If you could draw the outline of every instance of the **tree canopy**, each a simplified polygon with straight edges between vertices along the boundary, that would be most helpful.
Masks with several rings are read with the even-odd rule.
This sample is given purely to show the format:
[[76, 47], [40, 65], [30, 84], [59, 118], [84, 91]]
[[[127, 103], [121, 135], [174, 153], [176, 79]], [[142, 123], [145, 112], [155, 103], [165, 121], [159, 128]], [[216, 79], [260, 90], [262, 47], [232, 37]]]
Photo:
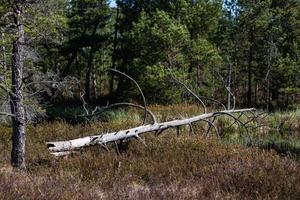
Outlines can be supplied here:
[[[26, 11], [23, 16], [25, 36], [25, 62], [24, 73], [29, 75], [38, 71], [40, 74], [52, 73], [63, 79], [68, 76], [76, 77], [80, 82], [80, 87], [77, 92], [83, 89], [87, 100], [91, 102], [116, 101], [128, 99], [136, 99], [138, 95], [129, 81], [123, 78], [107, 73], [107, 69], [115, 68], [135, 78], [142, 88], [151, 103], [169, 103], [189, 100], [183, 88], [172, 79], [172, 74], [189, 86], [200, 95], [217, 98], [224, 102], [227, 102], [228, 66], [232, 66], [230, 86], [238, 104], [259, 107], [267, 107], [271, 109], [293, 107], [299, 100], [300, 78], [300, 4], [298, 0], [253, 0], [249, 1], [239, 0], [198, 0], [194, 1], [182, 0], [153, 0], [149, 1], [141, 0], [116, 0], [116, 7], [109, 7], [109, 1], [100, 0], [35, 0], [26, 3]], [[12, 60], [8, 53], [12, 50], [12, 42], [15, 32], [8, 14], [11, 10], [13, 1], [1, 1], [0, 11], [1, 19], [1, 77], [11, 64]], [[61, 94], [50, 96], [54, 102], [75, 100]], [[37, 88], [30, 88], [32, 92]]]

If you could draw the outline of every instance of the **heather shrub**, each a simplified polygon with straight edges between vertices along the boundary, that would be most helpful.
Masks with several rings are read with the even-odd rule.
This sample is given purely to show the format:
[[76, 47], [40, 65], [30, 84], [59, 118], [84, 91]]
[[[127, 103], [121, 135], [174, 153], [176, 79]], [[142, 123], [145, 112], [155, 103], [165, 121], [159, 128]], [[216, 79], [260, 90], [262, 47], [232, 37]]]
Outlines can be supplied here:
[[[142, 145], [139, 141], [133, 140], [119, 143], [120, 155], [113, 144], [108, 147], [111, 151], [107, 152], [98, 146], [87, 148], [65, 158], [55, 158], [50, 155], [45, 145], [45, 141], [62, 140], [69, 139], [113, 131], [140, 125], [142, 119], [128, 116], [137, 116], [141, 111], [121, 109], [124, 113], [111, 122], [92, 122], [88, 124], [71, 125], [62, 121], [57, 121], [28, 126], [27, 153], [28, 168], [26, 173], [13, 172], [9, 166], [11, 129], [3, 125], [0, 130], [0, 180], [0, 199], [225, 199], [300, 199], [300, 163], [292, 156], [282, 156], [271, 148], [245, 147], [238, 140], [239, 136], [231, 136], [230, 131], [238, 135], [238, 126], [227, 131], [223, 139], [219, 140], [212, 134], [207, 138], [205, 134], [206, 124], [195, 124], [195, 135], [189, 133], [189, 127], [181, 127], [179, 138], [174, 129], [167, 130], [160, 138], [148, 133], [145, 137], [147, 146]], [[176, 105], [163, 107], [156, 105], [150, 107], [158, 116], [161, 121], [195, 115], [202, 110], [196, 106], [186, 105]], [[228, 119], [222, 119], [226, 127], [231, 123]], [[279, 140], [275, 136], [274, 141]]]

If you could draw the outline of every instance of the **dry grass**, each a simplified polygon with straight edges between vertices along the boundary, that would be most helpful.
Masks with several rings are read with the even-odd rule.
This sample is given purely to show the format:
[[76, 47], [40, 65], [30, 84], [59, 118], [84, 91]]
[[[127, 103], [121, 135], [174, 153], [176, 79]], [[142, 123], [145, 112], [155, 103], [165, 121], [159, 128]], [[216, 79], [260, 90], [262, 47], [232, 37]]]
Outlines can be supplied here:
[[[176, 137], [175, 131], [171, 130], [159, 138], [150, 135], [146, 136], [147, 146], [143, 146], [137, 141], [123, 144], [123, 150], [119, 156], [112, 147], [110, 152], [106, 152], [98, 147], [93, 147], [74, 155], [61, 159], [54, 158], [49, 155], [45, 145], [45, 141], [66, 139], [93, 134], [99, 132], [135, 126], [138, 122], [124, 119], [120, 122], [108, 123], [95, 123], [88, 125], [72, 126], [62, 122], [55, 122], [28, 127], [27, 153], [28, 173], [13, 172], [9, 166], [10, 134], [10, 128], [1, 127], [0, 132], [0, 199], [300, 199], [300, 164], [287, 157], [281, 157], [273, 151], [266, 151], [255, 148], [248, 148], [237, 145], [227, 145], [213, 139], [204, 139], [200, 135], [190, 136], [183, 128], [181, 137]], [[161, 120], [171, 117], [177, 110], [169, 106], [164, 110], [158, 106], [153, 106], [153, 110], [159, 111]], [[196, 113], [194, 106], [184, 105], [184, 113]]]

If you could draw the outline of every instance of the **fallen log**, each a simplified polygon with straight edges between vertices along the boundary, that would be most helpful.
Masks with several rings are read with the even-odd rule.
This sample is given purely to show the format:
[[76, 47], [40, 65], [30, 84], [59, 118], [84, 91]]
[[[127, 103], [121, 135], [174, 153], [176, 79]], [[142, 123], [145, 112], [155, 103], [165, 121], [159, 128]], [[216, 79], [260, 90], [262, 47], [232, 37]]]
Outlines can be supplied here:
[[46, 143], [48, 148], [52, 155], [57, 156], [62, 156], [67, 155], [75, 151], [86, 147], [95, 145], [99, 145], [107, 149], [107, 144], [121, 140], [135, 138], [143, 142], [140, 136], [145, 133], [152, 132], [161, 132], [167, 129], [187, 125], [191, 126], [191, 124], [201, 121], [208, 122], [209, 119], [218, 117], [219, 116], [226, 115], [231, 117], [238, 123], [243, 124], [239, 119], [232, 114], [239, 113], [245, 113], [249, 112], [252, 113], [256, 110], [253, 108], [247, 108], [249, 109], [231, 110], [227, 110], [208, 113], [203, 114], [189, 118], [159, 123], [144, 125], [125, 130], [122, 130], [114, 132], [92, 136], [85, 137], [66, 141], [50, 142]]

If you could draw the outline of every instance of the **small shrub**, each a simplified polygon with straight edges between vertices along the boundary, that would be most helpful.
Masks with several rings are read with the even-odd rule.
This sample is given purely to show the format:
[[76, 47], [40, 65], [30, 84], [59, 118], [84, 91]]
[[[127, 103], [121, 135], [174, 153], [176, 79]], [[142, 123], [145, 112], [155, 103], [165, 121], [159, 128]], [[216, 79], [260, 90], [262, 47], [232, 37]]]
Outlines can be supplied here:
[[[125, 143], [125, 148], [118, 155], [114, 145], [109, 146], [111, 152], [106, 152], [98, 146], [88, 148], [77, 153], [64, 158], [54, 158], [50, 156], [45, 144], [45, 141], [62, 140], [80, 137], [133, 127], [140, 124], [140, 118], [135, 117], [140, 112], [130, 109], [125, 111], [123, 110], [110, 114], [116, 119], [109, 122], [92, 122], [88, 124], [71, 125], [61, 121], [57, 121], [28, 126], [27, 147], [27, 162], [28, 169], [27, 173], [13, 173], [9, 163], [11, 129], [2, 125], [0, 129], [0, 157], [5, 159], [0, 159], [0, 199], [225, 199], [299, 199], [300, 195], [300, 164], [290, 156], [283, 157], [271, 148], [262, 149], [253, 147], [247, 147], [231, 142], [225, 143], [227, 136], [235, 141], [235, 137], [230, 136], [231, 131], [239, 133], [237, 128], [226, 130], [226, 136], [222, 142], [211, 137], [207, 139], [202, 137], [201, 126], [206, 127], [202, 124], [195, 127], [196, 135], [192, 136], [188, 133], [188, 128], [182, 128], [180, 137], [176, 137], [176, 131], [171, 129], [166, 131], [161, 137], [155, 137], [150, 134], [145, 135], [147, 146], [141, 145], [139, 141], [132, 140]], [[150, 109], [157, 113], [161, 121], [195, 115], [202, 111], [198, 106], [184, 105], [165, 106], [150, 106]], [[283, 136], [279, 135], [270, 137], [270, 141], [278, 141]], [[231, 121], [224, 119], [225, 126], [229, 125]], [[286, 144], [281, 144], [284, 149]], [[178, 113], [181, 108], [182, 113]], [[260, 144], [258, 140], [256, 144]]]

